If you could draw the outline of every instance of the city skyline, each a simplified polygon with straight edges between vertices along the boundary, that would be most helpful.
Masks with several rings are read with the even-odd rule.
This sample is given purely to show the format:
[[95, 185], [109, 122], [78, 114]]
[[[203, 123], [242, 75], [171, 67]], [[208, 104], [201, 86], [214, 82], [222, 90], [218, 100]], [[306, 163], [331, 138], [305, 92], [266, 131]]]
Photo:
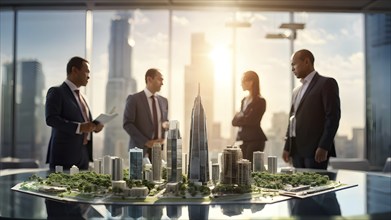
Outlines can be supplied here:
[[[225, 22], [230, 19], [233, 13], [211, 12], [200, 13], [178, 11], [173, 13], [172, 52], [172, 72], [168, 73], [168, 24], [167, 13], [163, 11], [145, 11], [135, 10], [133, 21], [134, 56], [133, 65], [134, 78], [138, 84], [137, 92], [143, 89], [144, 75], [147, 68], [154, 67], [161, 69], [165, 79], [161, 94], [169, 98], [169, 119], [184, 122], [186, 111], [175, 106], [185, 102], [184, 93], [184, 67], [190, 64], [191, 33], [205, 33], [205, 39], [213, 48], [220, 47], [226, 56], [219, 61], [230, 58], [230, 51], [232, 30], [224, 26]], [[361, 14], [341, 14], [295, 13], [295, 21], [306, 23], [306, 28], [298, 33], [298, 38], [295, 42], [295, 48], [306, 47], [312, 49], [316, 58], [315, 67], [321, 74], [335, 77], [340, 85], [342, 112], [341, 124], [337, 134], [351, 136], [354, 127], [364, 127], [364, 99], [363, 22]], [[288, 21], [288, 13], [275, 12], [271, 13], [257, 13], [245, 12], [240, 14], [240, 19], [247, 19], [253, 23], [251, 28], [237, 30], [237, 46], [236, 93], [235, 104], [239, 110], [240, 100], [245, 94], [240, 87], [240, 78], [243, 71], [253, 69], [260, 75], [262, 95], [267, 99], [267, 109], [261, 125], [265, 131], [272, 129], [272, 115], [276, 112], [288, 112], [290, 95], [289, 83], [290, 75], [288, 41], [272, 41], [263, 38], [263, 33], [277, 31], [278, 24]], [[82, 13], [71, 12], [41, 15], [33, 12], [20, 12], [20, 36], [29, 36], [29, 38], [20, 37], [18, 56], [22, 59], [33, 57], [41, 61], [46, 78], [45, 83], [46, 89], [53, 85], [60, 84], [65, 78], [65, 65], [71, 55], [84, 53], [83, 32], [65, 41], [60, 45], [54, 39], [64, 39], [59, 34], [57, 22], [67, 20], [66, 26], [84, 18]], [[91, 80], [85, 91], [94, 116], [108, 111], [105, 105], [106, 89], [109, 70], [108, 47], [111, 21], [116, 15], [116, 11], [94, 12], [93, 27], [93, 53], [91, 59]], [[207, 118], [207, 124], [218, 122], [222, 138], [233, 140], [230, 136], [232, 113], [225, 108], [231, 109], [233, 99], [230, 97], [232, 85], [230, 63], [225, 66], [225, 71], [215, 70], [214, 78], [216, 82], [214, 89], [215, 96], [224, 98], [214, 101], [213, 122]], [[44, 50], [38, 47], [41, 35], [46, 35], [43, 39], [46, 46]], [[34, 22], [43, 17], [48, 18], [46, 26]], [[51, 44], [58, 51], [67, 51], [65, 55], [56, 53], [50, 48]], [[1, 61], [12, 60], [6, 54], [1, 53]], [[83, 30], [85, 25], [79, 22], [74, 28]], [[102, 141], [104, 132], [94, 136]], [[185, 131], [185, 123], [181, 123], [181, 131]], [[9, 45], [5, 45], [4, 51], [9, 51]], [[123, 110], [116, 109], [121, 117]], [[183, 137], [190, 135], [184, 132]], [[210, 19], [212, 15], [215, 19]], [[209, 113], [209, 109], [204, 110]]]

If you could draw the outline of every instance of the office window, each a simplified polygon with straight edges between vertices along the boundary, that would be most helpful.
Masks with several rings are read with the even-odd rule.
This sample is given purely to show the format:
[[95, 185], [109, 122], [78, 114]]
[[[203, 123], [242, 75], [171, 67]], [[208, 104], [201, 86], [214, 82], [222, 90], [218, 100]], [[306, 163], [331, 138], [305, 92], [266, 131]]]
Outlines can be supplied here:
[[[267, 108], [261, 124], [268, 138], [265, 154], [280, 156], [287, 125], [291, 94], [291, 82], [292, 76], [290, 64], [291, 51], [289, 38], [290, 32], [279, 28], [280, 24], [291, 22], [290, 12], [261, 12], [203, 11], [132, 10], [124, 11], [92, 10], [92, 37], [87, 40], [92, 40], [91, 57], [91, 78], [85, 92], [94, 117], [103, 112], [110, 112], [113, 108], [120, 114], [114, 121], [108, 124], [103, 131], [94, 136], [94, 158], [106, 155], [126, 155], [129, 138], [122, 128], [122, 118], [127, 95], [140, 91], [145, 87], [144, 75], [147, 69], [153, 67], [161, 70], [164, 77], [164, 84], [160, 93], [169, 99], [169, 120], [179, 120], [185, 153], [188, 149], [189, 120], [193, 103], [199, 89], [207, 117], [209, 147], [212, 158], [226, 146], [234, 143], [237, 129], [231, 126], [232, 115], [239, 110], [241, 99], [248, 94], [242, 91], [241, 80], [243, 72], [254, 69], [260, 77], [261, 91], [267, 102]], [[14, 150], [13, 156], [39, 159], [44, 164], [50, 130], [44, 120], [44, 106], [47, 89], [63, 82], [66, 77], [65, 66], [70, 57], [77, 55], [85, 58], [87, 49], [86, 39], [86, 11], [19, 11], [17, 23], [17, 50], [15, 112], [16, 148], [3, 147], [2, 152]], [[298, 31], [293, 44], [295, 49], [309, 48], [315, 55], [315, 67], [322, 75], [334, 77], [339, 83], [342, 108], [342, 116], [336, 141], [338, 157], [363, 157], [364, 97], [363, 23], [361, 14], [293, 13], [294, 22], [305, 24], [305, 28]], [[12, 67], [12, 32], [13, 12], [1, 12], [1, 63], [3, 72]], [[267, 33], [284, 33], [285, 39], [266, 39]], [[11, 131], [2, 129], [2, 143]], [[2, 74], [2, 87], [9, 85]], [[2, 91], [2, 103], [7, 101]], [[294, 85], [298, 85], [298, 80], [294, 79]], [[2, 108], [3, 116], [7, 108]], [[3, 128], [7, 121], [2, 121]]]
[[94, 86], [92, 87], [93, 105], [93, 110], [97, 115], [101, 112], [109, 112], [113, 110], [120, 115], [105, 126], [103, 132], [99, 133], [94, 136], [94, 157], [101, 157], [104, 155], [127, 155], [128, 149], [129, 136], [124, 130], [122, 126], [123, 114], [126, 102], [127, 96], [145, 89], [145, 72], [150, 68], [157, 68], [161, 70], [164, 78], [164, 84], [160, 94], [167, 97], [170, 89], [168, 67], [168, 11], [150, 10], [130, 10], [128, 11], [95, 11], [93, 14], [93, 38], [92, 71], [94, 75]]
[[69, 59], [73, 56], [85, 57], [85, 11], [23, 11], [18, 12], [17, 29], [17, 36], [16, 40], [17, 46], [16, 85], [15, 133], [16, 139], [13, 157], [24, 158], [31, 158], [39, 160], [43, 165], [46, 159], [47, 148], [50, 135], [50, 129], [45, 122], [44, 104], [47, 90], [52, 86], [61, 84], [66, 78], [66, 65]]
[[12, 122], [11, 113], [13, 110], [12, 100], [13, 86], [12, 88], [13, 75], [11, 71], [8, 71], [9, 66], [12, 66], [13, 58], [13, 36], [14, 16], [14, 12], [10, 11], [0, 11], [0, 66], [0, 83], [1, 81], [0, 99], [1, 103], [0, 114], [0, 157], [10, 157], [12, 154], [11, 142], [12, 138]]

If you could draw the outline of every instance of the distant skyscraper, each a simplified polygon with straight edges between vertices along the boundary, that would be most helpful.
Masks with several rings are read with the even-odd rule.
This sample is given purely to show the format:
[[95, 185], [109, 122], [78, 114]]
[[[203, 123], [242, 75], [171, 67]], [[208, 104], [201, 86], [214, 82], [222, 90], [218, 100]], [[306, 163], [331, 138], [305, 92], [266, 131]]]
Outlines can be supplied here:
[[[218, 134], [213, 135], [213, 130], [212, 128], [214, 120], [213, 116], [214, 112], [213, 102], [214, 104], [214, 68], [212, 60], [208, 57], [211, 51], [211, 47], [206, 40], [204, 33], [193, 33], [191, 36], [191, 63], [185, 67], [185, 89], [184, 93], [185, 97], [184, 101], [185, 109], [185, 128], [184, 143], [188, 143], [189, 138], [191, 118], [194, 94], [197, 94], [198, 90], [198, 84], [201, 84], [201, 92], [200, 96], [203, 97], [203, 105], [206, 112], [205, 116], [209, 123], [208, 122], [207, 128], [209, 140]], [[184, 146], [184, 150], [188, 150], [187, 146]]]
[[[115, 18], [112, 19], [111, 24], [109, 50], [109, 68], [108, 81], [106, 87], [106, 111], [109, 112], [115, 107], [117, 113], [122, 114], [124, 109], [127, 96], [136, 92], [137, 88], [136, 82], [133, 77], [132, 68], [132, 62], [133, 42], [131, 36], [131, 16], [130, 12], [122, 12], [117, 14]], [[128, 151], [128, 145], [129, 137], [122, 127], [122, 117], [117, 117], [112, 121], [104, 126], [105, 137], [103, 154], [114, 155], [118, 156], [127, 155]]]
[[363, 128], [353, 128], [352, 131], [352, 145], [354, 146], [355, 150], [355, 157], [360, 158], [366, 158], [365, 152], [364, 151], [365, 133], [365, 129]]
[[[268, 131], [267, 133], [268, 141], [266, 142], [266, 146], [264, 150], [265, 157], [273, 155], [282, 155], [283, 148], [285, 141], [285, 137], [287, 130], [289, 116], [288, 118], [288, 113], [282, 112], [274, 112], [272, 116], [271, 123], [271, 127]], [[281, 158], [280, 156], [279, 159]]]
[[284, 140], [287, 131], [288, 121], [288, 114], [285, 112], [274, 112], [272, 116], [272, 126], [270, 130], [271, 134], [270, 135], [274, 138], [278, 140]]
[[13, 106], [12, 93], [13, 95], [13, 68], [12, 63], [5, 63], [4, 66], [4, 75], [1, 76], [3, 81], [1, 85], [2, 92], [1, 115], [0, 122], [1, 120], [1, 143], [0, 143], [2, 147], [0, 149], [1, 150], [0, 155], [3, 157], [15, 157], [12, 152], [15, 148], [11, 148], [12, 136], [13, 132], [11, 128], [12, 123], [12, 112], [14, 111]]
[[131, 148], [129, 151], [129, 175], [130, 179], [136, 179], [140, 180], [142, 179], [143, 165], [143, 150], [136, 147], [135, 148]]
[[[9, 156], [21, 158], [32, 158], [40, 161], [44, 161], [48, 140], [49, 129], [46, 125], [44, 115], [44, 83], [45, 79], [42, 69], [42, 64], [35, 60], [19, 61], [16, 68], [17, 72], [16, 99], [16, 104], [14, 109], [16, 126], [15, 137], [14, 155], [11, 155], [11, 147], [4, 147], [1, 149], [8, 149], [6, 152], [2, 151], [2, 156], [5, 157]], [[10, 106], [12, 102], [12, 83], [11, 82], [13, 69], [11, 64], [5, 64], [5, 81], [8, 83], [2, 87], [5, 99], [3, 104], [8, 108], [3, 108], [1, 120], [4, 121], [3, 125], [8, 127], [3, 127], [2, 131], [4, 131], [3, 142], [4, 146], [11, 144], [11, 131], [9, 130], [11, 121], [11, 110]]]
[[366, 157], [372, 166], [382, 169], [386, 160], [391, 154], [391, 98], [391, 89], [390, 85], [391, 81], [391, 67], [390, 63], [391, 57], [391, 13], [365, 13], [365, 61], [366, 65], [365, 80], [366, 104]]
[[188, 177], [189, 181], [193, 182], [197, 182], [206, 183], [209, 181], [209, 173], [208, 142], [207, 133], [206, 118], [205, 113], [201, 102], [200, 91], [198, 91], [198, 95], [195, 99], [191, 117], [190, 139], [189, 152], [189, 166]]
[[182, 180], [182, 140], [180, 135], [179, 126], [179, 122], [177, 121], [170, 121], [170, 125], [167, 137], [167, 181], [170, 182], [178, 182]]

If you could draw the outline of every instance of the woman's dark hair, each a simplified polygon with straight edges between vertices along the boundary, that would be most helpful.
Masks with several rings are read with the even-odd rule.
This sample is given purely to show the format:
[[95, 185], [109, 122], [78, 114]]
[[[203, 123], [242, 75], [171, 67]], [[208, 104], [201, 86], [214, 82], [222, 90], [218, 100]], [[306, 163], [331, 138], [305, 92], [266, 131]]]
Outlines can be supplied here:
[[81, 69], [82, 67], [83, 62], [90, 63], [85, 59], [80, 57], [74, 56], [76, 57], [73, 57], [68, 61], [66, 71], [67, 69], [67, 75], [69, 75], [71, 73], [72, 69], [72, 67], [77, 67], [75, 68]]
[[252, 81], [253, 83], [252, 82], [251, 97], [261, 96], [260, 95], [260, 85], [259, 78], [256, 72], [252, 71], [247, 71], [244, 73], [243, 80], [248, 81]]

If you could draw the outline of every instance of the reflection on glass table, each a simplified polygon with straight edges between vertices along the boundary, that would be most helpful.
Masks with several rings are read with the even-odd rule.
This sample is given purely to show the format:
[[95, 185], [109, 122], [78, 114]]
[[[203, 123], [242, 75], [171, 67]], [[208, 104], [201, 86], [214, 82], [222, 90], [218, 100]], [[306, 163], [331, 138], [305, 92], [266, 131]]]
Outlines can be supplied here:
[[9, 173], [0, 171], [0, 217], [26, 219], [56, 219], [60, 217], [72, 219], [169, 219], [220, 219], [224, 220], [231, 219], [269, 219], [306, 217], [311, 219], [316, 217], [331, 218], [337, 217], [358, 219], [363, 218], [388, 219], [391, 215], [391, 175], [387, 174], [356, 171], [338, 170], [334, 172], [327, 172], [330, 178], [348, 184], [358, 184], [358, 186], [346, 189], [302, 199], [295, 198], [285, 201], [268, 204], [246, 204], [202, 205], [175, 204], [171, 205], [154, 204], [150, 205], [135, 205], [129, 204], [121, 205], [97, 205], [81, 203], [55, 201], [11, 190], [16, 184], [27, 180], [33, 173], [45, 178], [50, 172], [39, 170], [30, 170], [24, 173]]
[[341, 212], [340, 208], [335, 192], [328, 193], [303, 199], [296, 199], [288, 201], [288, 205], [292, 216], [324, 216], [322, 217], [329, 216], [340, 216]]

